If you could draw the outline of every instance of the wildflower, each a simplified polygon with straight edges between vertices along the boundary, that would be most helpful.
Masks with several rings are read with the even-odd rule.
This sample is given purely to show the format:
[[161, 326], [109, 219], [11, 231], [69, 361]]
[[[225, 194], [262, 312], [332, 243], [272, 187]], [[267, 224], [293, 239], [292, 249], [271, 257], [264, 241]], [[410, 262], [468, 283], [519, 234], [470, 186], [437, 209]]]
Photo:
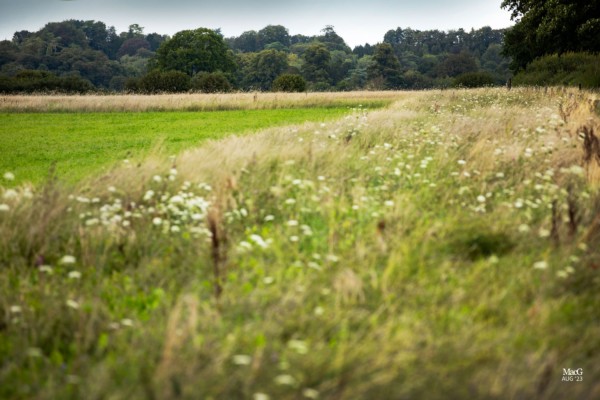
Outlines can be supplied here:
[[311, 399], [318, 399], [319, 395], [319, 392], [316, 390], [309, 388], [305, 388], [302, 393], [304, 397]]
[[333, 254], [328, 254], [326, 257], [327, 260], [334, 263], [339, 261], [339, 257]]
[[158, 226], [162, 225], [163, 221], [160, 217], [154, 217], [152, 221], [153, 225]]
[[3, 198], [9, 200], [14, 199], [18, 197], [18, 195], [16, 191], [12, 189], [9, 189], [5, 191], [3, 195]]
[[79, 309], [80, 306], [78, 302], [70, 299], [66, 301], [66, 305], [71, 308], [74, 309]]
[[288, 343], [288, 347], [298, 353], [303, 355], [308, 353], [308, 347], [304, 341], [300, 340], [290, 340]]
[[296, 203], [296, 200], [292, 198], [290, 198], [285, 201], [286, 206], [287, 205], [292, 205]]
[[486, 197], [482, 195], [480, 195], [477, 197], [477, 201], [480, 203], [485, 203], [486, 201]]
[[70, 255], [65, 255], [59, 260], [59, 264], [66, 265], [74, 264], [76, 263], [76, 259], [74, 256]]
[[298, 226], [298, 221], [296, 220], [289, 220], [287, 223], [287, 225], [291, 227]]
[[250, 356], [242, 354], [238, 354], [233, 356], [233, 363], [236, 365], [248, 365], [251, 363], [252, 359]]
[[180, 195], [176, 195], [172, 197], [171, 198], [169, 201], [170, 204], [183, 204], [184, 202], [184, 201], [183, 197], [179, 196]]
[[160, 183], [162, 181], [162, 177], [158, 175], [154, 175], [152, 179], [155, 183]]
[[238, 249], [242, 251], [250, 250], [252, 249], [252, 245], [249, 242], [245, 241], [241, 241], [239, 245]]
[[172, 228], [170, 229], [172, 233], [177, 233], [181, 231], [180, 227], [178, 225], [174, 225], [170, 227]]
[[291, 386], [295, 385], [296, 381], [295, 378], [290, 375], [285, 374], [283, 375], [278, 375], [275, 379], [275, 383], [281, 385], [287, 385]]
[[316, 316], [320, 316], [324, 314], [324, 308], [320, 306], [318, 306], [314, 309], [314, 313]]
[[251, 236], [250, 234], [250, 239], [257, 245], [262, 248], [265, 249], [268, 247], [268, 243], [264, 241], [262, 237], [258, 235], [254, 234], [252, 234]]
[[13, 173], [9, 172], [5, 172], [3, 176], [4, 179], [8, 181], [13, 181], [15, 179], [15, 175]]
[[272, 215], [267, 215], [264, 219], [265, 222], [269, 222], [274, 220], [276, 218]]
[[148, 201], [152, 199], [155, 193], [153, 190], [148, 190], [145, 194], [143, 198], [144, 201]]
[[108, 189], [108, 191], [112, 193], [116, 192], [116, 188], [113, 186], [109, 186]]
[[274, 282], [274, 278], [269, 276], [268, 276], [264, 278], [263, 281], [266, 285], [269, 285], [273, 283]]
[[86, 226], [91, 226], [98, 225], [99, 223], [99, 219], [95, 218], [94, 218], [87, 220], [85, 223]]
[[551, 232], [548, 230], [543, 228], [541, 229], [540, 229], [538, 233], [540, 238], [546, 238], [550, 236]]
[[388, 207], [392, 207], [394, 206], [394, 202], [392, 200], [388, 200], [384, 202], [384, 205]]
[[75, 270], [68, 272], [68, 278], [71, 279], [80, 279], [82, 275], [81, 272]]
[[292, 242], [297, 242], [299, 241], [299, 237], [294, 235], [292, 236], [290, 236], [289, 240]]
[[548, 268], [548, 263], [545, 261], [538, 261], [534, 263], [533, 268], [536, 269], [544, 270]]
[[259, 392], [253, 394], [253, 400], [270, 400], [270, 398], [267, 394]]
[[49, 274], [52, 274], [53, 272], [53, 270], [51, 266], [47, 265], [42, 265], [39, 267], [39, 271], [42, 272]]
[[458, 160], [458, 164], [461, 165], [466, 165], [466, 161], [461, 159], [462, 160]]
[[131, 319], [127, 318], [123, 319], [120, 322], [122, 326], [131, 327], [133, 327], [133, 321]]
[[10, 308], [10, 312], [14, 314], [17, 314], [22, 312], [22, 308], [20, 306], [16, 305], [12, 305]]
[[518, 231], [521, 233], [525, 233], [530, 231], [530, 227], [526, 224], [522, 224], [518, 227]]
[[10, 208], [7, 204], [0, 204], [0, 212], [7, 212], [11, 209]]

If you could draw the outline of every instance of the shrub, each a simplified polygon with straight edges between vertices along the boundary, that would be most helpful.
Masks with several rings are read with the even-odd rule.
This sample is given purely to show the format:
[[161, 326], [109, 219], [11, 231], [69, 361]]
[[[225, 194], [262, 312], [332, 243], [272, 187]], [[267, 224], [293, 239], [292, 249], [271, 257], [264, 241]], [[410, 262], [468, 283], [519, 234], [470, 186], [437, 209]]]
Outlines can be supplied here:
[[576, 86], [580, 84], [584, 87], [591, 88], [595, 88], [600, 87], [600, 55], [595, 55], [587, 53], [567, 53], [560, 55], [550, 55], [539, 58], [528, 64], [525, 70], [518, 73], [513, 79], [513, 83], [517, 85], [534, 85], [538, 86], [555, 85], [571, 85]]
[[218, 71], [213, 73], [205, 72], [199, 72], [192, 78], [191, 82], [191, 86], [193, 90], [199, 91], [205, 93], [223, 93], [231, 91], [232, 87], [229, 81], [226, 76], [223, 72]]
[[302, 76], [293, 74], [282, 74], [273, 81], [272, 88], [273, 91], [292, 92], [304, 92], [307, 86], [306, 82]]
[[453, 86], [458, 87], [474, 88], [478, 87], [491, 86], [495, 85], [496, 83], [494, 76], [487, 72], [479, 71], [481, 72], [470, 72], [462, 74], [458, 76], [454, 79]]
[[139, 86], [140, 91], [147, 93], [168, 93], [185, 92], [190, 89], [190, 77], [185, 73], [178, 71], [168, 71], [164, 72], [155, 70], [150, 72], [140, 79]]
[[0, 77], [0, 93], [28, 93], [51, 92], [78, 93], [83, 93], [91, 91], [95, 89], [94, 85], [87, 80], [75, 75], [59, 77], [52, 73], [46, 71], [32, 70], [21, 70], [13, 77]]

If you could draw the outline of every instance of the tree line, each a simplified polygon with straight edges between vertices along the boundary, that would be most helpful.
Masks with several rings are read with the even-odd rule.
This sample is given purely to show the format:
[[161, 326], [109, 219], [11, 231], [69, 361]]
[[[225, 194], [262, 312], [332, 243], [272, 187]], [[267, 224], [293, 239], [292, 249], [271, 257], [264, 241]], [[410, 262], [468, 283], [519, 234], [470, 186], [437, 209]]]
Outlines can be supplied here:
[[558, 0], [550, 2], [537, 0], [504, 0], [500, 6], [510, 11], [515, 24], [511, 29], [499, 30], [486, 27], [475, 30], [416, 30], [400, 27], [388, 30], [380, 43], [359, 45], [351, 49], [332, 26], [326, 26], [316, 36], [292, 35], [283, 25], [269, 25], [258, 31], [247, 31], [236, 37], [224, 37], [220, 31], [203, 28], [181, 31], [171, 37], [156, 33], [145, 34], [143, 27], [132, 23], [127, 31], [118, 33], [103, 22], [72, 20], [49, 23], [37, 32], [21, 31], [15, 33], [12, 40], [0, 42], [0, 92], [73, 91], [83, 92], [94, 90], [140, 92], [150, 93], [196, 91], [207, 92], [284, 90], [289, 91], [321, 91], [375, 89], [422, 89], [455, 86], [478, 86], [503, 84], [516, 73], [515, 81], [531, 84], [572, 84], [576, 81], [592, 87], [600, 86], [598, 69], [600, 45], [600, 0]]
[[0, 41], [0, 91], [88, 91], [92, 90], [158, 92], [195, 90], [206, 91], [250, 90], [255, 91], [282, 90], [305, 90], [318, 91], [372, 89], [421, 89], [454, 85], [462, 78], [474, 75], [485, 84], [501, 84], [510, 76], [509, 58], [501, 55], [504, 31], [487, 27], [469, 31], [460, 30], [444, 32], [439, 30], [421, 31], [408, 28], [388, 30], [381, 43], [360, 45], [351, 49], [335, 31], [334, 26], [326, 26], [317, 36], [291, 35], [285, 26], [269, 25], [258, 31], [247, 31], [236, 37], [224, 37], [220, 31], [203, 28], [178, 32], [171, 37], [157, 33], [146, 34], [143, 27], [133, 23], [126, 32], [117, 33], [115, 28], [99, 21], [69, 20], [49, 23], [37, 32], [21, 31], [15, 33], [12, 40]]

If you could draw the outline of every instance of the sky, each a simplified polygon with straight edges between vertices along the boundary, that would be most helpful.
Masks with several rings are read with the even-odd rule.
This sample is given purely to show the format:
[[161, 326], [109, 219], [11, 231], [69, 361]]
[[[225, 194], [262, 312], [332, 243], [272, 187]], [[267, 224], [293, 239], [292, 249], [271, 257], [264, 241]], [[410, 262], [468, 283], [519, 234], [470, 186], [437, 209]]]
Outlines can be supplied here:
[[510, 27], [512, 23], [508, 12], [500, 8], [501, 0], [307, 0], [219, 0], [213, 1], [195, 0], [0, 0], [0, 40], [11, 40], [14, 32], [22, 30], [37, 31], [49, 22], [58, 22], [69, 19], [102, 21], [108, 26], [115, 26], [118, 32], [126, 31], [129, 25], [136, 23], [143, 27], [145, 33], [173, 34], [182, 30], [203, 27], [213, 29], [220, 28], [225, 37], [238, 36], [244, 31], [259, 30], [268, 25], [284, 25], [291, 34], [317, 35], [326, 25], [332, 25], [337, 33], [352, 47], [366, 43], [374, 44], [382, 41], [386, 31], [399, 27], [420, 30], [436, 29], [443, 30], [480, 28], [487, 25], [495, 29]]

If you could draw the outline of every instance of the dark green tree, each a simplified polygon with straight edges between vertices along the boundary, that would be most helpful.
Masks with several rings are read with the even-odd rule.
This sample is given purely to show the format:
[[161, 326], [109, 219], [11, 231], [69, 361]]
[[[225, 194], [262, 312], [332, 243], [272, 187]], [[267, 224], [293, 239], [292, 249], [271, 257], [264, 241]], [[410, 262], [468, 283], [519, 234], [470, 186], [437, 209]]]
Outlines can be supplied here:
[[584, 51], [593, 52], [600, 52], [600, 0], [554, 0], [550, 1], [538, 0], [503, 0], [501, 7], [510, 11], [512, 19], [516, 22], [515, 26], [506, 33], [505, 39], [504, 54], [512, 58], [511, 70], [521, 70], [530, 62], [536, 58], [548, 54], [562, 54], [569, 51], [578, 52]]
[[331, 54], [324, 44], [316, 42], [308, 46], [304, 52], [302, 57], [304, 61], [302, 68], [302, 74], [306, 79], [306, 80], [315, 84], [330, 84], [329, 66], [331, 59]]
[[272, 49], [268, 49], [257, 53], [250, 53], [240, 54], [238, 58], [240, 67], [239, 71], [241, 75], [239, 79], [243, 88], [249, 90], [270, 90], [273, 80], [288, 68], [287, 53]]
[[369, 69], [369, 76], [374, 82], [378, 82], [374, 86], [383, 86], [382, 89], [397, 89], [401, 87], [403, 82], [401, 72], [401, 66], [398, 59], [395, 55], [391, 44], [387, 43], [382, 43], [377, 46], [373, 56], [373, 62]]
[[258, 37], [259, 49], [262, 49], [269, 44], [277, 42], [281, 43], [283, 46], [288, 47], [290, 46], [290, 36], [288, 30], [284, 26], [278, 25], [269, 25], [259, 31], [257, 35]]
[[306, 82], [302, 76], [294, 74], [282, 74], [275, 79], [271, 88], [275, 91], [290, 92], [304, 92], [306, 89]]
[[219, 70], [226, 73], [235, 71], [235, 64], [231, 52], [225, 43], [221, 35], [212, 30], [204, 28], [200, 28], [195, 30], [187, 30], [176, 33], [171, 39], [163, 42], [157, 51], [156, 60], [156, 67], [164, 71], [173, 70], [181, 71], [191, 76], [200, 71], [211, 72]]

